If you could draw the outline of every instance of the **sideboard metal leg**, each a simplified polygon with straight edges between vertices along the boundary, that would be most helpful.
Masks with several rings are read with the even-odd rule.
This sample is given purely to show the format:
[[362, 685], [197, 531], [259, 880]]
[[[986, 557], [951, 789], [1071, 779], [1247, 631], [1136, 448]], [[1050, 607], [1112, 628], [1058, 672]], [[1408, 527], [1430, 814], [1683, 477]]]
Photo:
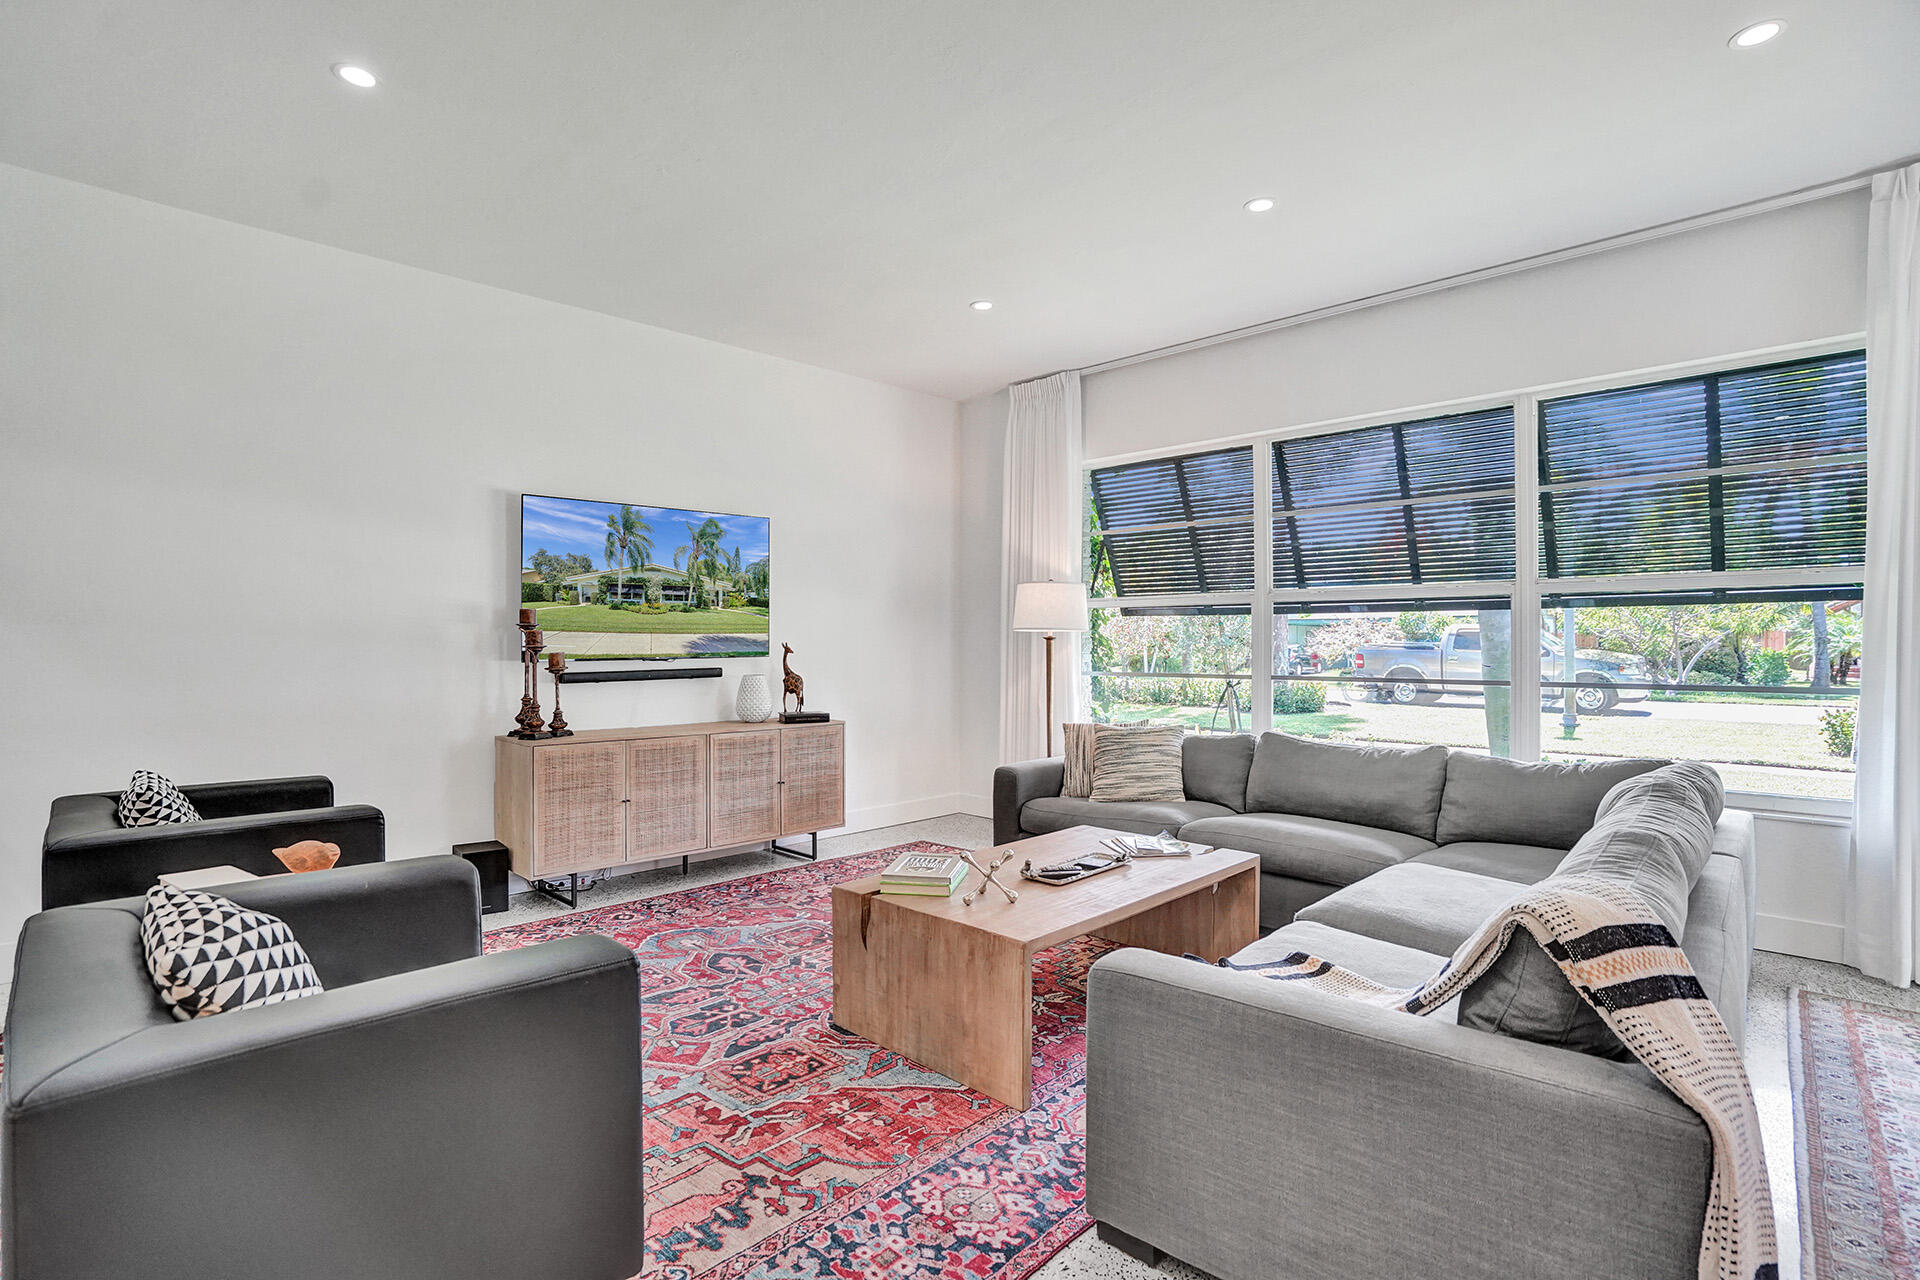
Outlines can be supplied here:
[[571, 873], [568, 878], [567, 895], [563, 897], [554, 882], [541, 879], [530, 880], [529, 884], [532, 891], [549, 897], [571, 909], [578, 909], [578, 876]]
[[805, 852], [780, 845], [776, 840], [768, 840], [768, 852], [777, 854], [802, 861], [818, 861], [818, 833], [814, 832], [810, 834], [810, 851]]
[[689, 857], [686, 855], [682, 855], [682, 872], [683, 876], [687, 875], [689, 871]]

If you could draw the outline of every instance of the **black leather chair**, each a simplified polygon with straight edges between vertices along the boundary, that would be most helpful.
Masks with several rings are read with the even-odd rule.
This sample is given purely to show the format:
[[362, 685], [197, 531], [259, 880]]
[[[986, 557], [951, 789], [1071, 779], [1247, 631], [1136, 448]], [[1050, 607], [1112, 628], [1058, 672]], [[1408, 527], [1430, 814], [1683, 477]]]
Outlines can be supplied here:
[[338, 844], [343, 867], [384, 861], [384, 819], [380, 810], [366, 805], [335, 805], [331, 780], [318, 776], [215, 783], [181, 787], [203, 820], [193, 823], [124, 828], [116, 817], [120, 791], [66, 796], [54, 799], [43, 844], [42, 909], [145, 894], [160, 873], [230, 865], [263, 877], [286, 871], [271, 851], [308, 838]]
[[171, 1018], [142, 963], [142, 897], [61, 908], [31, 916], [23, 929], [5, 1031], [6, 1071], [0, 1081], [0, 1244], [7, 1280], [349, 1280], [624, 1280], [643, 1266], [640, 991], [634, 954], [609, 938], [585, 935], [482, 956], [478, 877], [464, 860], [441, 855], [222, 886], [222, 895], [285, 920], [327, 989], [304, 999], [183, 1022]]

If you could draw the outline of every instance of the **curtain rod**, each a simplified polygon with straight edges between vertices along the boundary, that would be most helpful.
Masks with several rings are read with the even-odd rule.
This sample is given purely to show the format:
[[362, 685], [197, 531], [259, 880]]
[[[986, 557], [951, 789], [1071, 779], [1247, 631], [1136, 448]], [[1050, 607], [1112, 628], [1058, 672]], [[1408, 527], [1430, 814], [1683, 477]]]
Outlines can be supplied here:
[[1873, 172], [1861, 174], [1573, 246], [1314, 309], [1082, 367], [1077, 371], [1083, 375], [1095, 374], [1424, 295], [1571, 260], [1802, 204], [1871, 186]]

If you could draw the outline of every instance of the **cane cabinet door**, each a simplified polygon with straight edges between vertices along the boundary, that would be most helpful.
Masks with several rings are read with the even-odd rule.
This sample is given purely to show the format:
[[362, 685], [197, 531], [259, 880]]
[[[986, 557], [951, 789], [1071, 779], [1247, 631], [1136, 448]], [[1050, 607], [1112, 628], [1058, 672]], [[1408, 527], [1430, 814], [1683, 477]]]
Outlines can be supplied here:
[[789, 728], [781, 734], [781, 834], [811, 833], [840, 826], [845, 822], [844, 805], [843, 725], [828, 724], [811, 727]]
[[780, 740], [783, 734], [778, 730], [715, 733], [709, 738], [709, 845], [723, 847], [770, 839], [779, 833], [780, 809]]
[[627, 743], [627, 860], [705, 849], [708, 843], [708, 738], [704, 736], [642, 738]]
[[544, 876], [618, 865], [628, 860], [625, 845], [625, 794], [627, 763], [627, 743], [613, 742], [570, 745], [541, 745], [533, 751], [535, 818], [535, 873]]

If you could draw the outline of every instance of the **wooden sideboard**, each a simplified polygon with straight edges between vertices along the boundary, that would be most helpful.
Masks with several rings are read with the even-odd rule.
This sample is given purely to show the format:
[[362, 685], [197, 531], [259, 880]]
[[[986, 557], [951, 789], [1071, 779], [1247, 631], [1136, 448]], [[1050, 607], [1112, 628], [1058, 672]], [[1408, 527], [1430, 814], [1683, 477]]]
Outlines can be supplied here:
[[760, 843], [790, 856], [812, 857], [777, 845], [778, 837], [802, 834], [816, 834], [844, 823], [844, 723], [839, 721], [789, 725], [719, 722], [581, 731], [560, 739], [496, 738], [495, 839], [509, 847], [513, 870], [531, 882], [674, 855], [688, 854]]

